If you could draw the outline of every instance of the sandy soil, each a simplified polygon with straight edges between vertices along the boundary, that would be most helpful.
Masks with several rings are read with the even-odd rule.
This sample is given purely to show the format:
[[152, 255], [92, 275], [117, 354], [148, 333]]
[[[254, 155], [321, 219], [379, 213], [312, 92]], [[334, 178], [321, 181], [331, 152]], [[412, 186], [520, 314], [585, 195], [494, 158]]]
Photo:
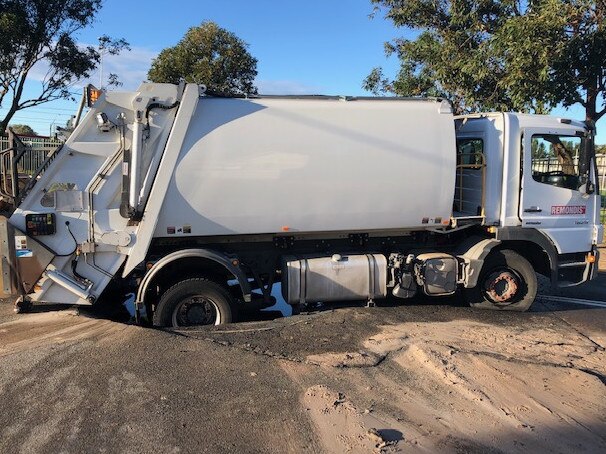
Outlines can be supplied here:
[[[507, 452], [606, 452], [606, 386], [602, 381], [606, 375], [606, 355], [603, 347], [575, 331], [555, 327], [525, 330], [515, 330], [464, 320], [441, 323], [408, 323], [383, 327], [381, 331], [366, 340], [359, 351], [307, 356], [308, 363], [326, 369], [326, 375], [344, 375], [350, 391], [344, 393], [320, 383], [306, 388], [301, 401], [317, 428], [327, 452], [438, 452], [484, 451]], [[308, 366], [285, 364], [284, 368], [296, 381], [309, 372]], [[380, 402], [381, 410], [373, 410], [373, 402]]]
[[56, 312], [48, 312], [29, 314], [17, 317], [13, 320], [0, 324], [0, 357], [44, 346], [81, 341], [86, 339], [100, 341], [113, 338], [120, 334], [131, 334], [139, 328], [106, 320], [80, 316], [78, 310], [72, 309]]

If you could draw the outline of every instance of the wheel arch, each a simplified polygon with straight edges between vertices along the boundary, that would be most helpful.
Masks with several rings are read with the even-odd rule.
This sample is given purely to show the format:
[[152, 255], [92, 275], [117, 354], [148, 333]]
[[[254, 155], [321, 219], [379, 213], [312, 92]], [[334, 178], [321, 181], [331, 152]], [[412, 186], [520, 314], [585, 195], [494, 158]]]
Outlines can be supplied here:
[[463, 283], [466, 288], [474, 287], [476, 284], [486, 258], [490, 253], [494, 249], [500, 245], [500, 241], [490, 238], [485, 238], [473, 236], [466, 239], [457, 247], [456, 254], [458, 258], [464, 262], [463, 273]]
[[519, 227], [506, 227], [497, 229], [496, 238], [501, 241], [498, 249], [508, 249], [513, 250], [527, 259], [538, 273], [550, 278], [553, 286], [557, 281], [557, 273], [558, 253], [556, 248], [552, 241], [540, 232], [535, 229], [527, 229]]
[[537, 273], [538, 273], [551, 279], [551, 261], [545, 250], [535, 243], [531, 241], [519, 240], [503, 241], [496, 249], [499, 250], [511, 250], [517, 253], [529, 261]]
[[465, 287], [471, 287], [475, 286], [485, 260], [490, 253], [501, 250], [512, 250], [528, 260], [537, 272], [551, 279], [552, 285], [557, 279], [557, 250], [551, 241], [539, 232], [533, 229], [509, 228], [498, 229], [496, 238], [482, 238], [477, 236], [466, 239], [457, 249], [457, 255], [467, 263], [468, 270], [464, 278]]
[[246, 275], [240, 267], [238, 258], [234, 256], [229, 256], [219, 252], [207, 249], [185, 249], [170, 253], [154, 263], [142, 280], [138, 287], [136, 301], [140, 304], [147, 304], [150, 300], [146, 298], [149, 289], [159, 282], [166, 281], [176, 283], [189, 273], [175, 277], [173, 274], [185, 270], [196, 270], [189, 274], [190, 276], [199, 275], [204, 277], [223, 276], [231, 277], [237, 281], [245, 302], [251, 302], [251, 288]]

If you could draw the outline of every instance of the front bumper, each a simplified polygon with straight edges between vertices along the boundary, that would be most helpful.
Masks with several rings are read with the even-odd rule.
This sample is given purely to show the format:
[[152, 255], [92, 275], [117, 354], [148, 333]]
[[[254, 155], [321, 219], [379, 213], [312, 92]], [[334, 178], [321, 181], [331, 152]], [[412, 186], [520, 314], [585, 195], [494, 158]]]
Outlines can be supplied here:
[[595, 244], [590, 251], [586, 253], [572, 254], [567, 254], [558, 256], [557, 271], [557, 287], [564, 288], [579, 285], [597, 277], [599, 266], [599, 261], [600, 253], [598, 248]]

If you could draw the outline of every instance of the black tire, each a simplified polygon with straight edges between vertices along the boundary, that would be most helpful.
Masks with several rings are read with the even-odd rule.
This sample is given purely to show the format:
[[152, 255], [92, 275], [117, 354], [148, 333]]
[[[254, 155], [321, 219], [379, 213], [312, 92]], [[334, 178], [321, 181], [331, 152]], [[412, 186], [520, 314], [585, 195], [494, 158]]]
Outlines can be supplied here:
[[465, 298], [471, 307], [482, 309], [517, 311], [521, 312], [526, 311], [530, 308], [535, 299], [538, 287], [536, 274], [531, 264], [524, 257], [512, 250], [498, 250], [490, 253], [485, 261], [480, 274], [477, 285], [464, 291]]
[[172, 286], [162, 295], [153, 315], [153, 325], [160, 327], [175, 327], [209, 325], [216, 325], [230, 323], [234, 320], [234, 309], [235, 301], [226, 288], [215, 282], [202, 278], [191, 278], [180, 282]]

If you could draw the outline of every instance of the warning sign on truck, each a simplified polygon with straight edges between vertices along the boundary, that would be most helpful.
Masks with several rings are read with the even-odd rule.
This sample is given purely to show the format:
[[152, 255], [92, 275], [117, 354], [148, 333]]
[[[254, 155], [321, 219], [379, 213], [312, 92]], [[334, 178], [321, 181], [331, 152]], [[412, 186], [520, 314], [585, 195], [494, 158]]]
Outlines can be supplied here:
[[33, 257], [33, 250], [28, 249], [27, 240], [27, 236], [15, 236], [15, 250], [17, 258], [29, 257]]
[[586, 212], [586, 206], [551, 206], [551, 215], [584, 215]]

